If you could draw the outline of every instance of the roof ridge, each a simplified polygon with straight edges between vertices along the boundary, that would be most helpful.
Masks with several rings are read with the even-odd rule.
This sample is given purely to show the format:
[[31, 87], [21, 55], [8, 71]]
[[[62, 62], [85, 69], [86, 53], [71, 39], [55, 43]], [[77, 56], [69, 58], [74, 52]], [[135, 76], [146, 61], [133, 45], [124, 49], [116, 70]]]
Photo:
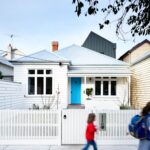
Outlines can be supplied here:
[[[61, 51], [63, 52], [64, 51], [67, 49], [68, 49], [71, 50], [71, 47], [78, 47], [83, 49], [87, 51], [89, 51], [94, 54], [105, 57], [106, 58], [110, 59], [114, 61], [119, 62], [125, 65], [126, 64], [127, 66], [127, 63], [126, 63], [122, 61], [111, 57], [104, 54], [102, 54], [98, 52], [92, 50], [88, 48], [80, 46], [76, 44], [73, 44], [73, 45], [66, 47], [68, 48], [63, 48], [62, 50], [57, 51], [59, 55], [59, 52], [61, 56]], [[70, 49], [69, 49], [69, 48], [70, 48]]]
[[46, 49], [42, 49], [44, 50], [41, 50], [37, 52], [32, 53], [28, 55], [15, 59], [15, 60], [19, 60], [26, 57], [32, 57], [32, 55], [34, 55], [43, 51], [47, 51], [48, 52]]

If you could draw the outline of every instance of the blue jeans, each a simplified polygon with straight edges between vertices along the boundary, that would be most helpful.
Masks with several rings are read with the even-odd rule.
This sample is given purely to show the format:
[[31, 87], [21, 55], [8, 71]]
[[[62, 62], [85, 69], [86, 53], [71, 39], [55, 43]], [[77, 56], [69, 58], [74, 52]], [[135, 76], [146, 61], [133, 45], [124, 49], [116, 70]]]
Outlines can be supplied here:
[[81, 150], [88, 150], [89, 146], [92, 145], [94, 149], [95, 150], [97, 150], [97, 146], [95, 141], [93, 139], [92, 141], [88, 141], [84, 148]]
[[139, 145], [138, 150], [150, 150], [150, 140], [140, 140], [140, 141]]

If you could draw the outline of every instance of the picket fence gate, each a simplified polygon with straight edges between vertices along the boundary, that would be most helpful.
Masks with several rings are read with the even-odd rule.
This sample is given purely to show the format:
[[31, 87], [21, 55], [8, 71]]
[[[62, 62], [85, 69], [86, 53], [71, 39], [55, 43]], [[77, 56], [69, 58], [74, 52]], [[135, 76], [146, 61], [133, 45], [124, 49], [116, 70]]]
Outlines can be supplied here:
[[[63, 110], [0, 110], [0, 145], [19, 145], [23, 144], [32, 145], [36, 144], [43, 145], [51, 145], [72, 144], [82, 144], [86, 143], [84, 135], [85, 135], [86, 122], [88, 114], [93, 111], [89, 110], [79, 109], [65, 109]], [[134, 145], [138, 143], [138, 141], [131, 137], [128, 133], [128, 125], [132, 116], [140, 112], [136, 110], [108, 110], [104, 111], [100, 110], [95, 110], [94, 113], [96, 113], [96, 125], [101, 129], [96, 135], [96, 140], [98, 144], [103, 145], [109, 145], [134, 144]]]
[[[138, 140], [134, 139], [128, 132], [128, 125], [131, 119], [131, 117], [140, 112], [139, 110], [95, 110], [94, 113], [96, 114], [96, 122], [95, 122], [99, 130], [96, 135], [96, 140], [98, 144], [103, 145], [134, 145], [138, 143]], [[85, 134], [87, 118], [89, 113], [93, 112], [94, 111], [88, 110], [77, 110], [79, 109], [73, 110], [67, 109], [62, 111], [62, 144], [83, 144], [86, 142], [85, 139]]]

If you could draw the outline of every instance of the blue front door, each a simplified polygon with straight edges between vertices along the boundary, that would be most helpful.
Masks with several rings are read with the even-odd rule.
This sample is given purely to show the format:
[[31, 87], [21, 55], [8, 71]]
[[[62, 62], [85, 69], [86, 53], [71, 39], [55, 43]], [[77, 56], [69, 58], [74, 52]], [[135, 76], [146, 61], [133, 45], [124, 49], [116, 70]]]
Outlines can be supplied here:
[[81, 78], [71, 78], [71, 104], [81, 104]]

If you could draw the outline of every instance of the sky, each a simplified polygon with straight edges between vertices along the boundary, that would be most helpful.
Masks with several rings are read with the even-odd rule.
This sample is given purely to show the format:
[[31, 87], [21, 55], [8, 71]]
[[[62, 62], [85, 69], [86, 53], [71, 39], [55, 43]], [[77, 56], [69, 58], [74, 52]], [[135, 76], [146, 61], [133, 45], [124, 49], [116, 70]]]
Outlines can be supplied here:
[[[74, 11], [76, 6], [72, 4], [72, 0], [0, 0], [0, 50], [7, 50], [10, 42], [15, 47], [21, 50], [26, 54], [33, 53], [44, 49], [51, 50], [51, 41], [59, 41], [59, 49], [69, 46], [73, 44], [82, 45], [89, 33], [92, 31], [112, 42], [117, 44], [117, 58], [138, 43], [146, 39], [150, 39], [148, 36], [136, 37], [135, 40], [128, 38], [131, 40], [125, 42], [119, 39], [118, 38], [115, 33], [115, 26], [116, 25], [112, 24], [102, 30], [99, 30], [99, 22], [103, 20], [104, 16], [100, 11], [97, 15], [85, 17], [84, 14], [78, 18]], [[98, 7], [106, 6], [109, 0], [105, 0], [100, 3]], [[14, 35], [13, 40], [9, 37], [12, 33]]]

